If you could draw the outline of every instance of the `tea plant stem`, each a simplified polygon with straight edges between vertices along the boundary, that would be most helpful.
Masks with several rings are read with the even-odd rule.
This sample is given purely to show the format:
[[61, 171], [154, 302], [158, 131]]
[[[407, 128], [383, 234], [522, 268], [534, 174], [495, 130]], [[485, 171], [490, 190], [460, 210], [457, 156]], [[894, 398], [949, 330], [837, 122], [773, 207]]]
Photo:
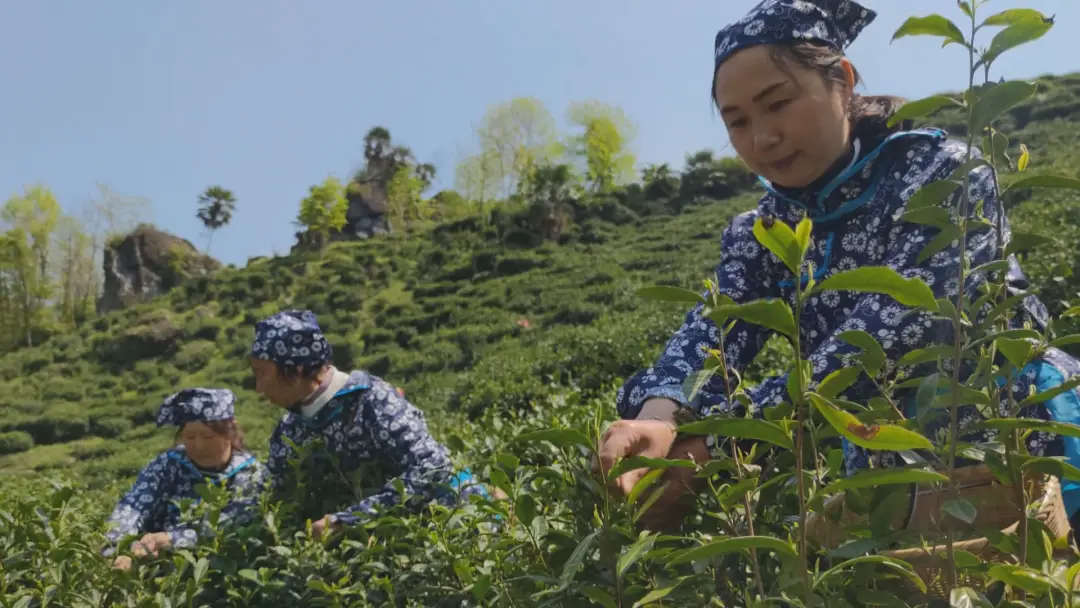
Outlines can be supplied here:
[[[1022, 472], [1016, 468], [1014, 454], [1021, 453], [1020, 440], [1015, 429], [1010, 429], [1004, 443], [1006, 464], [1014, 485], [1015, 496], [1020, 510], [1019, 533], [1019, 561], [1022, 565], [1027, 563], [1027, 540], [1029, 532], [1029, 525], [1027, 514], [1029, 499]], [[1004, 211], [1002, 208], [997, 217], [997, 248], [1003, 255], [1005, 250], [1004, 235]], [[1008, 402], [1008, 415], [1013, 418], [1019, 415], [1013, 394], [1007, 383], [1005, 390]], [[996, 171], [997, 150], [992, 130], [988, 138], [989, 161]], [[1003, 284], [997, 291], [997, 300], [1000, 305], [1008, 297], [1006, 285]], [[999, 324], [1000, 330], [1008, 330], [1010, 315], [1007, 312], [1001, 315]], [[996, 200], [1000, 201], [1000, 184], [995, 178], [993, 185]], [[989, 82], [989, 64], [984, 64], [984, 82]], [[996, 344], [992, 344], [989, 355], [993, 361], [997, 355]], [[1019, 590], [1021, 601], [1026, 597], [1026, 591]], [[1019, 382], [1019, 370], [1017, 370], [1017, 377], [1015, 381]], [[1008, 280], [1006, 275], [1004, 281]]]
[[[1021, 448], [1020, 440], [1016, 429], [1010, 429], [1009, 434], [1009, 440], [1005, 442], [1006, 462], [1012, 476], [1017, 499], [1020, 509], [1019, 534], [1019, 561], [1022, 566], [1027, 564], [1027, 555], [1029, 528], [1027, 510], [1029, 499], [1023, 477], [1023, 472], [1014, 461], [1014, 454], [1021, 454]], [[1012, 417], [1018, 415], [1012, 391], [1007, 389], [1009, 412]], [[1026, 599], [1026, 591], [1019, 589], [1020, 600]]]
[[[955, 478], [957, 449], [959, 438], [959, 401], [960, 373], [964, 348], [963, 305], [965, 293], [967, 230], [967, 220], [971, 190], [968, 177], [964, 175], [963, 180], [959, 214], [958, 280], [956, 302], [953, 313], [954, 347], [950, 410], [950, 423], [948, 465], [948, 484], [950, 500], [958, 500], [958, 495]], [[954, 549], [955, 535], [955, 522], [953, 517], [948, 516], [946, 526], [947, 571], [950, 591], [958, 586]], [[974, 91], [974, 78], [976, 72], [974, 42], [977, 29], [974, 10], [971, 10], [971, 39], [967, 46], [969, 57], [969, 74], [968, 91]], [[971, 160], [974, 141], [974, 129], [969, 127], [965, 157], [965, 165]], [[973, 104], [968, 104], [969, 126], [970, 118], [973, 114]]]
[[796, 405], [796, 459], [797, 491], [800, 517], [799, 536], [799, 557], [804, 584], [805, 604], [811, 607], [813, 597], [809, 566], [806, 522], [808, 517], [804, 468], [804, 441], [806, 417], [804, 393], [806, 389], [805, 384], [803, 360], [800, 337], [801, 333], [801, 320], [803, 304], [803, 288], [800, 281], [796, 280], [795, 307], [794, 313], [795, 321], [795, 330], [792, 338], [795, 356], [796, 370]]
[[[723, 377], [727, 401], [729, 405], [734, 402], [734, 398], [729, 375], [727, 370], [723, 327], [718, 330], [719, 339], [718, 350], [720, 362], [720, 367]], [[766, 597], [759, 567], [758, 555], [755, 548], [750, 548], [751, 562], [751, 567], [758, 593], [761, 600]], [[749, 491], [743, 497], [743, 505], [746, 521], [748, 535], [755, 536], [753, 513]], [[736, 465], [737, 475], [740, 483], [743, 479], [743, 471], [738, 444], [736, 438], [731, 438], [731, 451]]]

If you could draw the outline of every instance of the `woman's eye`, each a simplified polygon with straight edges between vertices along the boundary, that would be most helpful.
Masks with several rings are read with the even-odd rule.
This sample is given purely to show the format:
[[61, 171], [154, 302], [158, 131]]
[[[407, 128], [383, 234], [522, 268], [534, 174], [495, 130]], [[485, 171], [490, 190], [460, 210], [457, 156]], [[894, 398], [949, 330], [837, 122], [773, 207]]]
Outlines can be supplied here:
[[748, 123], [748, 120], [745, 118], [740, 118], [729, 121], [728, 125], [728, 129], [732, 129], [741, 128], [745, 127]]
[[791, 99], [783, 99], [774, 102], [769, 105], [770, 110], [775, 112], [781, 109], [790, 103]]

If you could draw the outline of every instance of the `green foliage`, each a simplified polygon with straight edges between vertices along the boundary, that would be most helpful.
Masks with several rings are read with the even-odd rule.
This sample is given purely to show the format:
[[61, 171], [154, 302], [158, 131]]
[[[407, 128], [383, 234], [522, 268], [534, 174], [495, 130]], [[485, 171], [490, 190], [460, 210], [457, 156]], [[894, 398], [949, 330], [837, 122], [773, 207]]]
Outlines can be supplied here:
[[28, 433], [24, 431], [9, 431], [7, 432], [0, 432], [0, 455], [13, 454], [30, 450], [34, 445], [33, 437]]
[[594, 191], [607, 192], [617, 185], [624, 184], [634, 177], [635, 156], [629, 148], [634, 134], [633, 126], [621, 109], [596, 101], [574, 103], [567, 112], [571, 123], [581, 129], [580, 133], [572, 135], [570, 149], [584, 160], [586, 177]]
[[393, 219], [392, 227], [404, 231], [416, 227], [430, 220], [433, 215], [433, 207], [431, 202], [423, 199], [422, 194], [424, 185], [412, 165], [403, 165], [396, 170], [387, 185], [387, 199], [390, 205], [389, 213]]
[[322, 184], [311, 186], [308, 196], [301, 201], [298, 222], [319, 238], [321, 243], [325, 245], [331, 231], [339, 230], [345, 225], [348, 206], [343, 186], [337, 178], [331, 176], [325, 179]]
[[476, 129], [478, 152], [462, 160], [457, 169], [456, 184], [466, 198], [482, 201], [507, 197], [518, 190], [520, 182], [527, 177], [535, 166], [553, 162], [561, 152], [555, 120], [539, 98], [519, 97], [506, 102], [489, 106]]
[[216, 231], [230, 222], [237, 206], [235, 196], [231, 191], [220, 186], [210, 186], [198, 198], [199, 207], [197, 213], [198, 219], [205, 225], [209, 232], [206, 253], [209, 254], [213, 236]]

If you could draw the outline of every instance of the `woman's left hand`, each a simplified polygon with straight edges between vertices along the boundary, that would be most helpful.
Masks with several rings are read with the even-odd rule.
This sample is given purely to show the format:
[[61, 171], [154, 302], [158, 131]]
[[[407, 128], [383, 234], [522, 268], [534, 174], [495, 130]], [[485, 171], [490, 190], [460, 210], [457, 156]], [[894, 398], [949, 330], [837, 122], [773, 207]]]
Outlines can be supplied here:
[[[663, 488], [660, 496], [639, 520], [638, 524], [647, 529], [657, 531], [669, 531], [677, 528], [695, 503], [695, 493], [701, 481], [695, 478], [696, 470], [692, 468], [673, 467], [666, 470], [659, 480], [644, 492], [640, 500], [644, 500], [659, 488]], [[702, 466], [709, 458], [708, 448], [703, 437], [686, 437], [675, 442], [666, 457], [671, 460], [689, 459]]]

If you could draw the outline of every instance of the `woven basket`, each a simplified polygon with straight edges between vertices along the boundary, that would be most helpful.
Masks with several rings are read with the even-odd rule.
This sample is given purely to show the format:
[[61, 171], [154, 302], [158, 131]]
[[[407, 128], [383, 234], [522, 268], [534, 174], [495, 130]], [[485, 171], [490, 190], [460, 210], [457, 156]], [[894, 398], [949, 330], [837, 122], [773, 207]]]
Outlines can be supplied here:
[[[986, 537], [963, 539], [978, 530], [998, 529], [1005, 533], [1015, 533], [1024, 512], [1013, 486], [999, 483], [987, 466], [978, 465], [959, 469], [953, 473], [959, 496], [975, 505], [977, 516], [971, 524], [955, 519], [954, 528], [959, 537], [953, 544], [955, 550], [969, 551], [984, 561], [1005, 558]], [[928, 547], [906, 548], [880, 552], [881, 555], [904, 560], [911, 565], [928, 586], [928, 594], [934, 597], [948, 597], [944, 581], [947, 567], [946, 544], [935, 542], [943, 538], [945, 522], [941, 520], [941, 505], [950, 498], [947, 489], [936, 490], [930, 485], [919, 485], [909, 494], [910, 508], [897, 514], [893, 521], [893, 529], [923, 535], [935, 545]], [[1039, 474], [1029, 474], [1023, 479], [1030, 497], [1040, 503], [1036, 519], [1046, 525], [1055, 541], [1068, 536], [1071, 529], [1063, 504], [1058, 478]], [[852, 512], [844, 506], [842, 494], [826, 502], [824, 513], [814, 513], [807, 520], [808, 539], [825, 549], [835, 548], [846, 540], [844, 527], [865, 521], [865, 517]], [[961, 580], [960, 584], [969, 584], [973, 581]]]

